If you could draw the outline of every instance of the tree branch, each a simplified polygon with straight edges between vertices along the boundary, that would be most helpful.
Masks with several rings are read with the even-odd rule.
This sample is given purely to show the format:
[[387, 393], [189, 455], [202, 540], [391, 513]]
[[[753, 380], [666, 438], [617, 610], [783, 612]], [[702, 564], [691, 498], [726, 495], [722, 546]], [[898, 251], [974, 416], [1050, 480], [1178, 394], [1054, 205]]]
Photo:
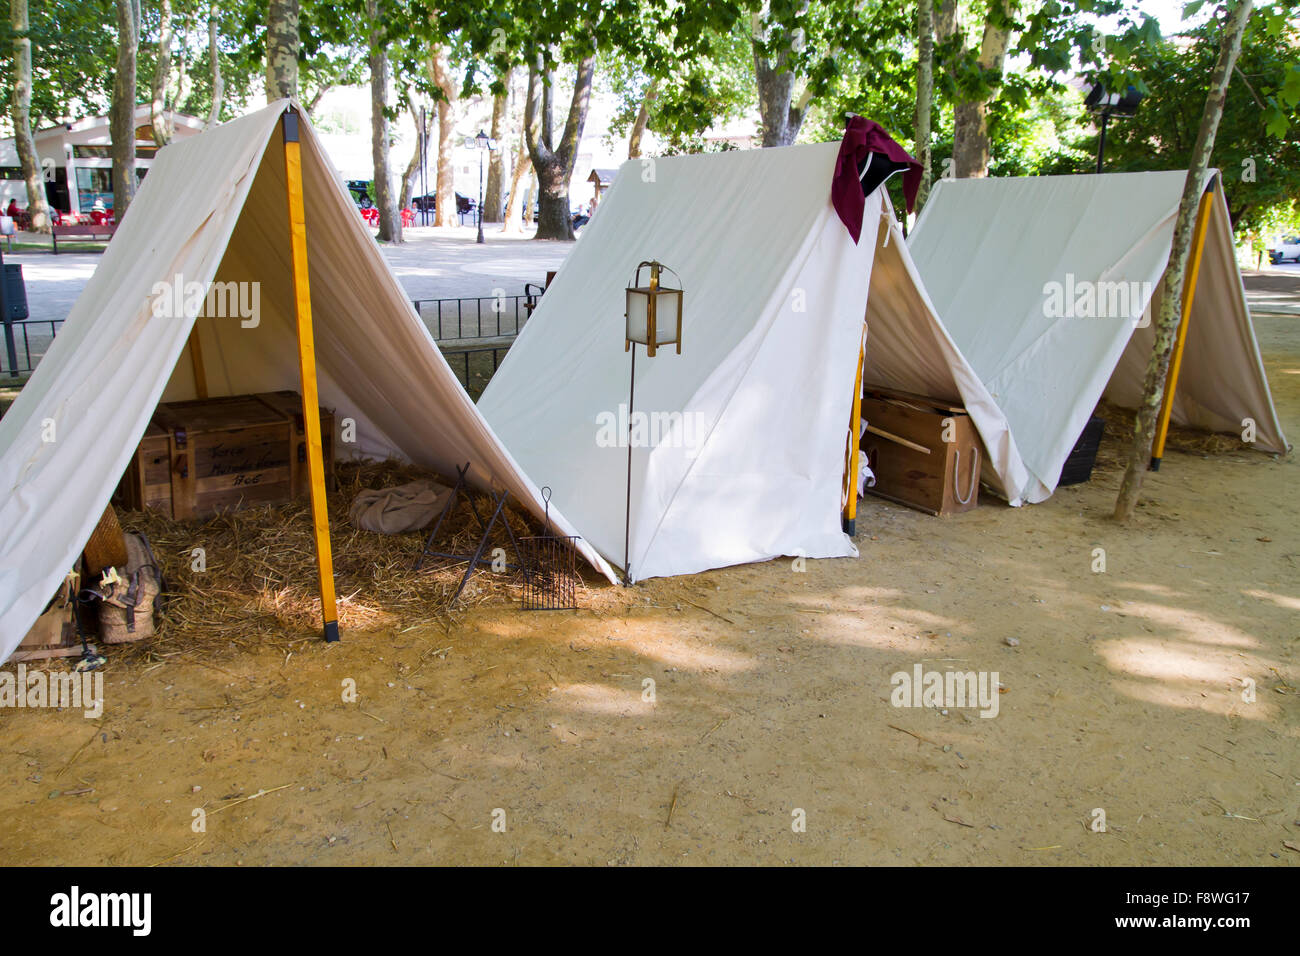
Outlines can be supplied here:
[[566, 123], [557, 155], [566, 168], [570, 166], [573, 157], [580, 141], [588, 109], [594, 76], [595, 60], [594, 55], [589, 55], [579, 63], [575, 77], [575, 86]]
[[524, 131], [525, 141], [531, 158], [536, 166], [540, 168], [554, 161], [554, 156], [550, 148], [539, 133], [538, 126], [539, 99], [545, 99], [545, 88], [544, 69], [540, 57], [529, 67], [528, 89], [524, 117]]

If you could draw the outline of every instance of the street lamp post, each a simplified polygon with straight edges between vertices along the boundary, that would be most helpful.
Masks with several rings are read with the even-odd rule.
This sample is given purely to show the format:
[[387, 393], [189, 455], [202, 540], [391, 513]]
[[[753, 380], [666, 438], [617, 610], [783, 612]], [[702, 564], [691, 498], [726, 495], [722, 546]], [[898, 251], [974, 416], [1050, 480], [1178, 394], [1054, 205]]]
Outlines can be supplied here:
[[467, 138], [466, 143], [467, 147], [480, 150], [480, 169], [476, 244], [484, 244], [483, 221], [484, 179], [484, 154], [496, 150], [498, 146], [497, 141], [493, 140], [482, 129], [474, 138]]
[[1098, 174], [1102, 173], [1107, 128], [1110, 117], [1133, 117], [1144, 95], [1131, 84], [1123, 94], [1108, 93], [1102, 84], [1098, 83], [1091, 88], [1085, 100], [1085, 108], [1100, 115], [1099, 141], [1096, 168]]

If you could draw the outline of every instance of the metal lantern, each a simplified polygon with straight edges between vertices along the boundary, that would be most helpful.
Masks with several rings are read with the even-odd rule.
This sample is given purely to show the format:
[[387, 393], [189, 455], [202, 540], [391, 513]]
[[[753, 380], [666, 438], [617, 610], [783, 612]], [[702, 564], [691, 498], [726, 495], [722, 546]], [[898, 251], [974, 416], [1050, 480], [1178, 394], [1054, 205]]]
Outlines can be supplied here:
[[[638, 265], [631, 284], [626, 291], [626, 329], [625, 352], [635, 343], [646, 345], [648, 357], [655, 357], [657, 347], [675, 344], [677, 353], [681, 353], [683, 289], [662, 285], [661, 273], [668, 272], [681, 281], [675, 272], [657, 261], [642, 261]], [[648, 285], [641, 285], [642, 270], [648, 267], [650, 273]]]

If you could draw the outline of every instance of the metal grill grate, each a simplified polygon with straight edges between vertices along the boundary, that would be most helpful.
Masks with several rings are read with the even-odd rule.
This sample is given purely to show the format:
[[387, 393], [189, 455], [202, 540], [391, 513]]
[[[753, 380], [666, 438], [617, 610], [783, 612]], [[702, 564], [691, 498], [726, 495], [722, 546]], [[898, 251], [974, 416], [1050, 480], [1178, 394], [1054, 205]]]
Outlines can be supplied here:
[[543, 535], [523, 538], [521, 542], [525, 567], [522, 610], [576, 609], [576, 587], [577, 583], [576, 560], [576, 544], [578, 537], [553, 534], [549, 517], [550, 487], [543, 487], [542, 494], [547, 509]]

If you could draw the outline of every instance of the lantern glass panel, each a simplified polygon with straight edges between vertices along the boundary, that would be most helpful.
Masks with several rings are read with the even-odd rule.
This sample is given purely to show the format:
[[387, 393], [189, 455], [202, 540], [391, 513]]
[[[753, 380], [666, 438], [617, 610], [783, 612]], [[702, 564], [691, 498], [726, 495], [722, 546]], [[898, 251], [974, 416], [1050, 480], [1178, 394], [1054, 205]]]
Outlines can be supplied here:
[[628, 289], [627, 302], [627, 328], [626, 337], [630, 341], [645, 345], [650, 343], [648, 310], [652, 295], [655, 301], [655, 346], [674, 343], [677, 339], [679, 313], [681, 305], [681, 291], [660, 289], [652, 293], [649, 288]]

